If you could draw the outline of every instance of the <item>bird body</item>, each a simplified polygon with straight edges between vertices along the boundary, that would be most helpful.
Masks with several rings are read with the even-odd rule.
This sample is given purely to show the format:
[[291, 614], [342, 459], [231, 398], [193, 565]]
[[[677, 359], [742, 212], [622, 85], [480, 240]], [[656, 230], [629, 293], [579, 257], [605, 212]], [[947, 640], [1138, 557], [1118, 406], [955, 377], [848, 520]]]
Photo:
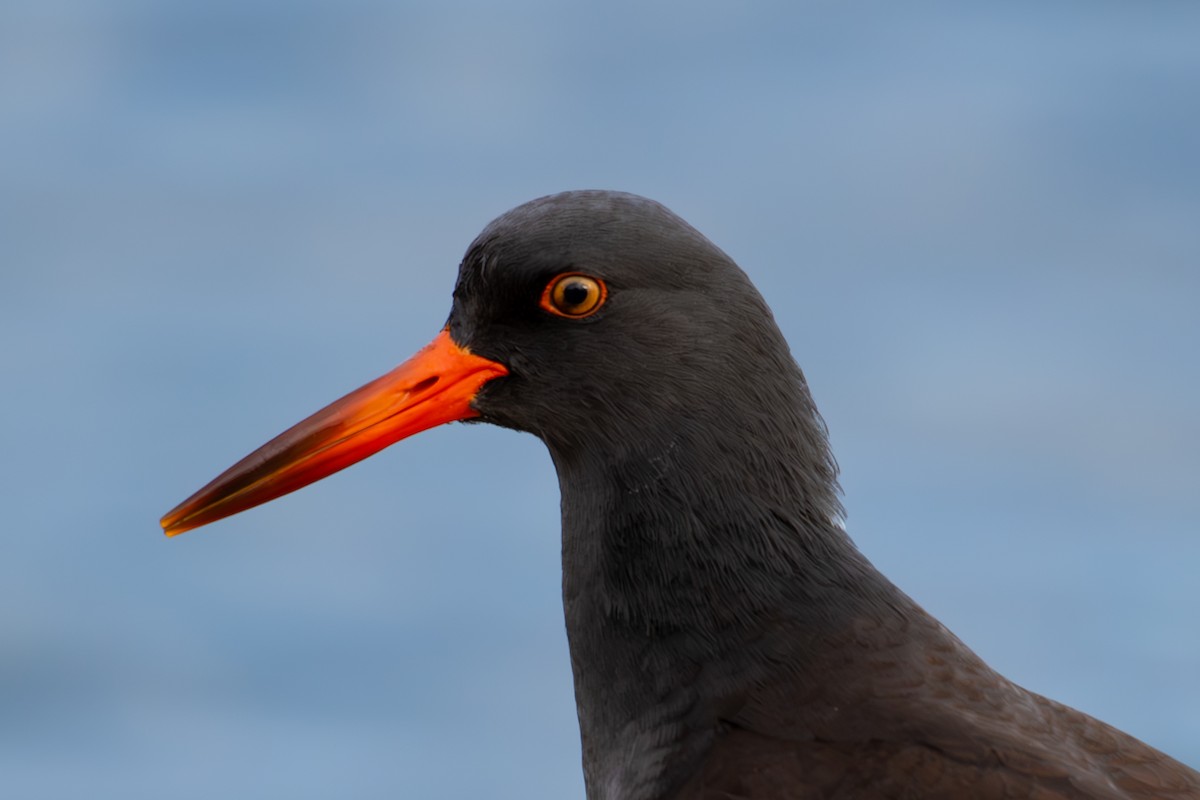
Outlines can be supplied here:
[[180, 532], [293, 490], [419, 429], [453, 419], [483, 421], [533, 433], [546, 442], [561, 489], [564, 603], [589, 800], [717, 800], [1013, 798], [1200, 798], [1200, 775], [1130, 736], [1015, 685], [994, 671], [871, 565], [842, 528], [836, 465], [809, 389], [763, 299], [737, 264], [693, 228], [658, 203], [631, 195], [596, 191], [558, 194], [517, 207], [484, 228], [463, 259], [447, 329], [415, 359], [285, 433], [228, 471], [163, 520], [168, 533]]

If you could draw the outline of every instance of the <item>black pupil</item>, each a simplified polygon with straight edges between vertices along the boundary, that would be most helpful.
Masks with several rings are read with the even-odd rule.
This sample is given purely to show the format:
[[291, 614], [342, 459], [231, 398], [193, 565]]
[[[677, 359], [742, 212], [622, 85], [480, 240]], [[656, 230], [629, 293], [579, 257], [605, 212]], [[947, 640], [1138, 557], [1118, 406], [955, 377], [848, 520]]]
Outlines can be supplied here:
[[580, 281], [572, 281], [564, 287], [562, 296], [565, 304], [571, 307], [576, 307], [582, 305], [587, 302], [590, 294], [590, 290], [588, 284]]

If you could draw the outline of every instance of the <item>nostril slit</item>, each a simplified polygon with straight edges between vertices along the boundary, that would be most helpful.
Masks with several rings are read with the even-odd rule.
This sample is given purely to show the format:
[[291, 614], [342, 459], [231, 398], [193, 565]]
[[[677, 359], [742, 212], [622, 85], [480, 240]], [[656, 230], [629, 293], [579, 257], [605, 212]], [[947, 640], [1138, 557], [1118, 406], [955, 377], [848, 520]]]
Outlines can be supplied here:
[[410, 393], [420, 393], [429, 389], [437, 383], [439, 379], [438, 375], [426, 378], [411, 387]]

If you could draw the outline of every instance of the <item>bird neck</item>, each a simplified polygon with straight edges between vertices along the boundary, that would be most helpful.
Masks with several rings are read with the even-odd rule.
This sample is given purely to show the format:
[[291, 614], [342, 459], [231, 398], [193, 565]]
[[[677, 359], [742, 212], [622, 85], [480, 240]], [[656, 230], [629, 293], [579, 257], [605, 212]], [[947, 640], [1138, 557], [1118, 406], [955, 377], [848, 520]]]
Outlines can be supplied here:
[[790, 674], [801, 674], [833, 636], [861, 616], [893, 611], [901, 594], [860, 555], [838, 522], [837, 490], [816, 412], [797, 420], [770, 416], [772, 431], [757, 431], [688, 424], [661, 424], [624, 438], [625, 448], [595, 446], [562, 453], [551, 446], [562, 488], [564, 603], [590, 799], [657, 797], [701, 758], [724, 720], [732, 718], [754, 687], [764, 685], [783, 662]]

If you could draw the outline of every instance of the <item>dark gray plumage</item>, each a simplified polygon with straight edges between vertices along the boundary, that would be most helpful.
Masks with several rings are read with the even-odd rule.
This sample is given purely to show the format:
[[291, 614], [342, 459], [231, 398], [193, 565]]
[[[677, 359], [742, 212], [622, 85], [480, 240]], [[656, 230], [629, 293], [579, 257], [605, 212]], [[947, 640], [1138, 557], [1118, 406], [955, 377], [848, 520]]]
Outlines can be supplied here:
[[[588, 797], [592, 800], [670, 798], [1105, 798], [1200, 797], [1200, 775], [1101, 722], [1020, 688], [996, 673], [870, 565], [840, 528], [836, 467], [809, 390], [762, 298], [732, 260], [669, 210], [645, 198], [610, 192], [568, 192], [521, 205], [490, 224], [471, 246], [462, 264], [450, 321], [451, 336], [477, 354], [507, 365], [512, 375], [488, 383], [474, 402], [483, 420], [537, 434], [551, 451], [562, 491], [564, 601], [582, 736]], [[532, 301], [549, 279], [568, 269], [606, 280], [612, 296], [598, 314], [583, 320], [549, 319]]]

